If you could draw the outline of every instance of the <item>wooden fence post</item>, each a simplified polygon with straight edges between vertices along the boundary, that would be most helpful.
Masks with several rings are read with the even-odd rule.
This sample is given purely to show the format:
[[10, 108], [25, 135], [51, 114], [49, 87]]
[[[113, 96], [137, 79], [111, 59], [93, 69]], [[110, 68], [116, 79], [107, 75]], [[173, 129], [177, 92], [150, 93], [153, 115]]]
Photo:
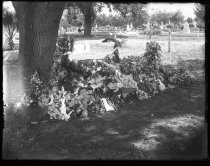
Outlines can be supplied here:
[[168, 33], [169, 32], [168, 45], [168, 52], [172, 51], [171, 50], [171, 31], [169, 29]]

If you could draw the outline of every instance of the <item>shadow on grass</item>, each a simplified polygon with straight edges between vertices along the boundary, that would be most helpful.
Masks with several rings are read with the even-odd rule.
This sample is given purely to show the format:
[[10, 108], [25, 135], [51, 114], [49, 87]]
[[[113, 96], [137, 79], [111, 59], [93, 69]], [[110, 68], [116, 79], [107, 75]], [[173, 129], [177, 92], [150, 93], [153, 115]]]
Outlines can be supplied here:
[[204, 84], [200, 84], [203, 86], [198, 86], [186, 88], [182, 88], [170, 89], [155, 97], [140, 102], [134, 106], [126, 105], [119, 109], [118, 112], [111, 112], [100, 118], [93, 118], [89, 120], [83, 120], [73, 119], [67, 122], [63, 121], [55, 120], [30, 126], [27, 131], [21, 130], [21, 136], [17, 137], [18, 125], [21, 129], [21, 125], [16, 122], [21, 122], [26, 118], [18, 118], [12, 118], [13, 122], [7, 120], [7, 131], [4, 135], [5, 140], [4, 149], [4, 158], [35, 159], [147, 159], [152, 160], [199, 159], [205, 156], [206, 128], [203, 124], [205, 105], [205, 93]]
[[[110, 31], [107, 31], [103, 32], [93, 32], [91, 37], [84, 37], [84, 35], [83, 34], [75, 33], [67, 33], [67, 35], [71, 36], [76, 39], [83, 40], [83, 39], [90, 40], [98, 40], [103, 39], [107, 37], [110, 37], [109, 32]], [[185, 40], [194, 41], [202, 41], [206, 38], [203, 36], [198, 37], [196, 36], [183, 36], [183, 33], [181, 36], [173, 35], [172, 36], [172, 40], [175, 41], [187, 41]], [[151, 38], [147, 35], [143, 34], [123, 34], [125, 35], [121, 34], [123, 35], [118, 35], [118, 38], [135, 39], [139, 39], [148, 40]], [[154, 35], [152, 36], [152, 40], [158, 40], [163, 41], [168, 40], [168, 33], [167, 33], [163, 35]]]
[[166, 136], [165, 140], [162, 141], [161, 145], [157, 147], [154, 151], [147, 152], [146, 155], [149, 157], [146, 159], [159, 160], [198, 160], [207, 159], [207, 135], [206, 126], [201, 126], [188, 136], [188, 138], [183, 137], [183, 135], [167, 128], [162, 128], [160, 133], [164, 133]]
[[[67, 35], [70, 36], [77, 40], [77, 41], [84, 40], [102, 40], [108, 37], [109, 37], [111, 36], [107, 34], [103, 35], [93, 35], [90, 37], [86, 37], [79, 35], [74, 34], [72, 35]], [[118, 38], [123, 39], [128, 39], [129, 37], [128, 36], [118, 35]]]

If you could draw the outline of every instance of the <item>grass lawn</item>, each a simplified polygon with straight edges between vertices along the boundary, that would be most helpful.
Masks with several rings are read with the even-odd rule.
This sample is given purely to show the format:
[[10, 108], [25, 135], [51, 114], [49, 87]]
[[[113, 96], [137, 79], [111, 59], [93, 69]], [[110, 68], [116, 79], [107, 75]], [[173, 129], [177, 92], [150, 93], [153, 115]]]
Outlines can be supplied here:
[[[154, 40], [160, 43], [164, 57], [163, 58], [167, 63], [171, 63], [176, 62], [179, 57], [186, 59], [204, 59], [205, 41], [205, 37], [204, 33], [201, 33], [200, 37], [196, 37], [196, 33], [186, 34], [174, 32], [174, 36], [172, 32], [171, 47], [171, 51], [172, 52], [168, 53], [168, 35], [158, 35], [152, 36], [152, 40]], [[69, 32], [68, 35], [73, 37], [76, 41], [76, 43], [83, 43], [87, 40], [90, 45], [90, 52], [82, 54], [73, 54], [72, 57], [74, 59], [100, 59], [105, 57], [106, 55], [111, 53], [114, 43], [102, 43], [102, 40], [109, 36], [109, 32], [92, 32], [93, 37], [89, 38], [85, 38], [82, 33], [73, 32]], [[150, 40], [148, 35], [144, 35], [130, 34], [128, 35], [124, 34], [119, 36], [119, 38], [126, 40], [126, 44], [120, 50], [120, 56], [121, 58], [132, 55], [137, 56], [141, 55], [145, 52], [146, 42], [149, 42]], [[17, 42], [14, 49], [18, 49], [18, 44]]]
[[[67, 122], [56, 120], [52, 120], [32, 125], [28, 125], [26, 110], [21, 110], [14, 114], [14, 109], [13, 105], [5, 107], [4, 111], [6, 115], [4, 132], [3, 137], [3, 159], [48, 159], [52, 160], [63, 159], [71, 160], [72, 159], [130, 159], [153, 160], [173, 160], [177, 159], [184, 160], [204, 159], [207, 155], [207, 125], [205, 119], [205, 76], [202, 68], [194, 68], [189, 66], [190, 73], [195, 77], [194, 83], [189, 87], [179, 87], [167, 90], [156, 96], [142, 101], [135, 105], [127, 105], [123, 106], [116, 112], [108, 112], [105, 116], [93, 118], [86, 120], [72, 119]], [[172, 40], [172, 52], [167, 54], [167, 40], [163, 37], [153, 36], [159, 42], [163, 50], [163, 60], [167, 63], [174, 63], [180, 55], [184, 60], [193, 59], [204, 59], [203, 45], [205, 41], [202, 37], [195, 40], [189, 40], [195, 37], [177, 37]], [[102, 43], [103, 36], [88, 38], [84, 38], [80, 35], [75, 35], [78, 43], [86, 40], [90, 41], [91, 51], [88, 55], [75, 55], [75, 59], [88, 59], [95, 58], [100, 59], [107, 55], [112, 49], [113, 43]], [[128, 56], [128, 54], [139, 55], [145, 51], [146, 42], [150, 40], [147, 36], [131, 37], [122, 37], [128, 41], [125, 46], [121, 49], [120, 56]], [[13, 80], [7, 80], [13, 85], [10, 81], [17, 82], [18, 77]]]
[[[168, 39], [167, 35], [156, 36], [152, 36], [152, 40], [159, 42], [162, 49], [163, 55], [163, 60], [167, 63], [175, 63], [180, 56], [184, 59], [204, 59], [205, 42], [205, 38], [203, 33], [199, 38], [193, 32], [191, 35], [187, 34], [182, 36], [172, 35], [171, 44], [171, 51], [172, 52], [168, 53]], [[74, 37], [77, 43], [82, 43], [87, 41], [90, 45], [90, 52], [78, 55], [79, 54], [72, 55], [72, 59], [100, 59], [105, 57], [106, 55], [111, 53], [114, 43], [102, 43], [102, 40], [109, 36], [109, 32], [93, 32], [91, 38], [84, 38], [82, 34], [76, 33], [67, 33], [68, 35]], [[150, 41], [149, 36], [144, 35], [129, 34], [131, 35], [119, 35], [118, 37], [127, 41], [126, 42], [125, 45], [119, 50], [121, 58], [132, 55], [137, 56], [142, 55], [145, 51], [146, 43]]]
[[103, 117], [99, 117], [88, 120], [83, 120], [75, 119], [67, 122], [63, 121], [55, 120], [44, 122], [34, 125], [28, 125], [25, 122], [27, 118], [22, 110], [15, 115], [10, 113], [14, 111], [12, 107], [5, 110], [8, 114], [5, 124], [3, 143], [3, 158], [34, 159], [87, 159], [130, 159], [173, 160], [177, 159], [186, 160], [202, 159], [206, 157], [207, 139], [207, 133], [205, 117], [205, 93], [204, 74], [194, 71], [196, 80], [191, 87], [170, 89], [158, 95], [147, 100], [144, 100], [135, 105], [127, 105], [122, 107], [116, 112], [109, 112]]

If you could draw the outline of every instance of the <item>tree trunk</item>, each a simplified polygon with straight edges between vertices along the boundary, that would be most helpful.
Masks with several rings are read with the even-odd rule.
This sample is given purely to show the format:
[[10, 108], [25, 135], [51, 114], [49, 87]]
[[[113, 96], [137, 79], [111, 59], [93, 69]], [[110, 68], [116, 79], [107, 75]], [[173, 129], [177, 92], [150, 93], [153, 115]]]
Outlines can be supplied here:
[[85, 18], [84, 24], [85, 22], [84, 31], [84, 36], [87, 37], [91, 37], [92, 23], [91, 13], [88, 13], [88, 11], [85, 15], [84, 14]]
[[13, 50], [14, 50], [14, 47], [13, 36], [10, 36], [8, 39], [8, 44], [10, 49]]
[[56, 42], [58, 34], [58, 30], [61, 17], [64, 9], [65, 3], [63, 2], [16, 2], [12, 2], [16, 12], [19, 24], [20, 42], [19, 50], [20, 60], [23, 66], [23, 74], [29, 78], [35, 71], [39, 71], [44, 82], [48, 81], [51, 68], [53, 61], [53, 55], [55, 51], [56, 47]]

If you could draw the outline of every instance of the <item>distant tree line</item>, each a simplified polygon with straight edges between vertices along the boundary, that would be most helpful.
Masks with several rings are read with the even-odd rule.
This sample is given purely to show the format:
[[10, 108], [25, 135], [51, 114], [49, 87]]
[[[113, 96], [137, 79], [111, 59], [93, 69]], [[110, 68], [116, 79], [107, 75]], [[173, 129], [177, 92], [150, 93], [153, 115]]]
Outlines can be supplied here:
[[108, 25], [116, 27], [122, 27], [126, 26], [126, 20], [120, 15], [115, 15], [117, 16], [110, 15], [108, 16], [104, 14], [100, 15], [98, 15], [95, 22], [97, 25], [98, 26], [106, 26]]
[[205, 28], [205, 6], [199, 3], [196, 3], [195, 6], [194, 13], [196, 16], [195, 20], [196, 20], [198, 28]]
[[[129, 23], [133, 23], [134, 28], [135, 27], [140, 26], [144, 23], [149, 19], [149, 16], [146, 10], [146, 4], [136, 3], [126, 3], [128, 4], [117, 3], [87, 2], [88, 3], [80, 2], [68, 2], [65, 8], [67, 11], [64, 16], [61, 20], [61, 24], [65, 29], [70, 26], [79, 26], [84, 25], [84, 35], [87, 36], [91, 36], [91, 31], [92, 27], [96, 24], [99, 26], [104, 26], [108, 25], [113, 26], [122, 27]], [[115, 16], [109, 15], [111, 16], [101, 15], [99, 14], [106, 5], [109, 9], [111, 11], [113, 10], [118, 12], [119, 14]]]
[[184, 17], [182, 12], [178, 10], [179, 11], [173, 12], [159, 11], [151, 15], [151, 19], [150, 17], [151, 22], [158, 22], [156, 23], [161, 24], [162, 21], [163, 23], [164, 24], [168, 24], [169, 22], [172, 23], [176, 24], [180, 24], [184, 22]]

